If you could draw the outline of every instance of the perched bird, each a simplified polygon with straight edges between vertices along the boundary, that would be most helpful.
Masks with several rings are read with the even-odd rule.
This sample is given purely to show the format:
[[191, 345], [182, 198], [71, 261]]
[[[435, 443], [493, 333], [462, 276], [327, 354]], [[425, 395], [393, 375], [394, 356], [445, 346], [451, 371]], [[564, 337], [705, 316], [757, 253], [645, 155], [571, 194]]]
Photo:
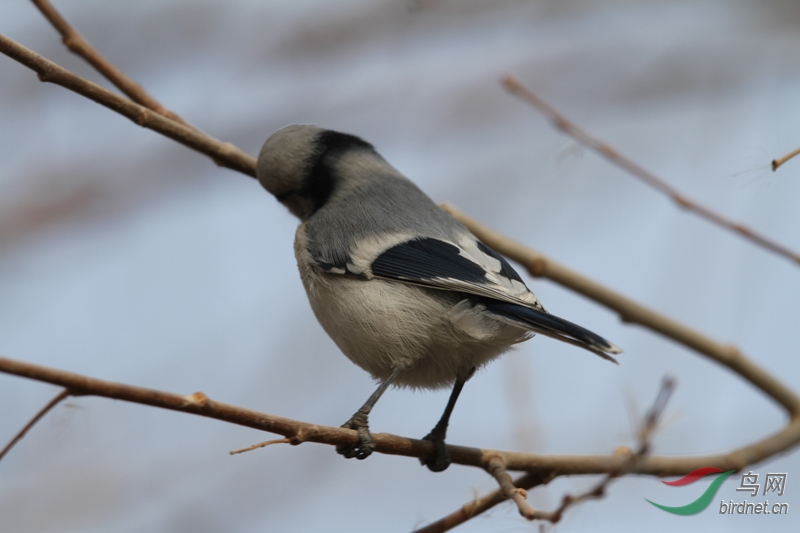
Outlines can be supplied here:
[[506, 260], [483, 243], [382, 158], [370, 144], [355, 136], [308, 125], [289, 125], [271, 135], [260, 150], [256, 174], [261, 184], [301, 220], [293, 244], [300, 274], [312, 308], [320, 324], [346, 356], [380, 382], [380, 386], [342, 427], [358, 430], [358, 443], [337, 447], [337, 452], [348, 458], [366, 459], [376, 447], [368, 427], [368, 414], [389, 385], [436, 389], [452, 385], [452, 392], [441, 419], [425, 438], [434, 444], [434, 455], [420, 461], [432, 471], [443, 471], [451, 462], [444, 442], [451, 412], [465, 382], [481, 367], [513, 346], [539, 333], [579, 346], [609, 360], [622, 351], [605, 339], [581, 327], [548, 313]]

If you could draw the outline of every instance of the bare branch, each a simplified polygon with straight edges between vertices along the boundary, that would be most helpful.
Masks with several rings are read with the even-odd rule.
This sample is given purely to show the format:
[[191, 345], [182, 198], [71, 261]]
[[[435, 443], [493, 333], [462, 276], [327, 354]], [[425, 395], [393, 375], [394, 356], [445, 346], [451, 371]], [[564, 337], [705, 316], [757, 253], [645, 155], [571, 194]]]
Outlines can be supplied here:
[[573, 138], [581, 144], [593, 150], [629, 173], [667, 196], [680, 206], [719, 226], [734, 232], [762, 247], [800, 264], [800, 254], [750, 229], [742, 224], [727, 218], [693, 200], [654, 174], [620, 153], [608, 144], [592, 136], [567, 118], [512, 76], [505, 76], [501, 82], [511, 92], [532, 105], [549, 119], [556, 128]]
[[132, 100], [137, 103], [152, 110], [161, 115], [188, 126], [192, 127], [176, 114], [165, 107], [146, 91], [137, 83], [128, 77], [101, 54], [76, 30], [70, 25], [48, 0], [31, 0], [34, 4], [61, 35], [63, 43], [69, 50], [83, 58], [89, 63], [101, 74], [110, 81]]
[[639, 432], [638, 437], [640, 448], [637, 452], [640, 455], [648, 453], [648, 446], [651, 438], [662, 418], [668, 402], [675, 389], [676, 383], [674, 378], [668, 376], [663, 378], [659, 392], [653, 404], [644, 419], [644, 422]]
[[617, 312], [623, 321], [642, 325], [682, 344], [732, 370], [757, 387], [785, 408], [791, 417], [800, 416], [800, 398], [794, 392], [747, 357], [735, 346], [722, 344], [672, 319], [660, 314], [573, 271], [538, 252], [497, 233], [481, 224], [453, 206], [443, 205], [444, 209], [460, 221], [483, 242], [499, 253], [523, 265], [532, 276], [546, 278], [585, 296]]
[[[290, 439], [292, 444], [311, 442], [333, 445], [350, 444], [358, 441], [357, 432], [349, 429], [324, 426], [298, 421], [214, 401], [199, 393], [186, 396], [107, 381], [11, 359], [0, 357], [0, 372], [62, 386], [68, 389], [71, 395], [94, 395], [198, 415], [281, 435]], [[620, 468], [624, 460], [616, 455], [543, 455], [530, 453], [489, 450], [453, 445], [447, 445], [453, 463], [486, 469], [489, 459], [499, 455], [503, 458], [507, 470], [524, 471], [546, 477], [565, 475], [608, 473]], [[751, 445], [718, 455], [686, 457], [645, 457], [629, 470], [634, 473], [663, 476], [684, 474], [694, 469], [709, 465], [728, 470], [738, 470], [796, 445], [800, 440], [800, 416], [781, 431]], [[427, 457], [433, 452], [433, 443], [382, 433], [373, 434], [377, 452], [418, 458]]]
[[[333, 445], [350, 444], [358, 440], [357, 431], [336, 427], [330, 427], [302, 422], [226, 404], [209, 399], [204, 393], [198, 392], [187, 396], [102, 380], [20, 361], [0, 357], [0, 372], [66, 387], [71, 395], [93, 395], [198, 415], [282, 435], [295, 445], [305, 442], [315, 442]], [[433, 454], [433, 444], [427, 441], [409, 439], [387, 434], [374, 434], [378, 452], [419, 458]], [[483, 453], [480, 449], [453, 446], [449, 447], [453, 462], [475, 466], [483, 467]]]
[[771, 164], [772, 166], [772, 170], [775, 171], [782, 165], [791, 159], [800, 154], [800, 147], [795, 150], [778, 159], [774, 159]]
[[488, 461], [487, 470], [495, 479], [500, 487], [500, 492], [504, 498], [513, 500], [522, 516], [527, 518], [534, 515], [538, 512], [531, 506], [527, 500], [527, 491], [519, 487], [514, 484], [511, 477], [507, 472], [502, 457], [498, 456], [492, 458]]
[[54, 83], [96, 102], [128, 118], [139, 125], [162, 134], [194, 150], [207, 155], [220, 165], [255, 178], [255, 158], [231, 144], [219, 141], [191, 127], [174, 121], [114, 93], [61, 67], [29, 49], [0, 34], [0, 52], [8, 56], [38, 73], [40, 81]]
[[69, 389], [65, 389], [57, 395], [36, 414], [6, 446], [0, 453], [0, 462], [4, 457], [13, 447], [16, 443], [20, 441], [31, 428], [43, 417], [58, 404], [70, 395]]
[[669, 377], [665, 377], [653, 405], [645, 417], [644, 422], [638, 436], [639, 443], [635, 453], [630, 453], [627, 459], [621, 464], [619, 468], [608, 473], [598, 484], [577, 496], [573, 496], [568, 494], [563, 497], [560, 506], [552, 512], [540, 511], [533, 513], [523, 513], [521, 507], [520, 511], [522, 515], [530, 520], [537, 519], [547, 520], [553, 523], [559, 522], [568, 508], [590, 499], [602, 498], [605, 494], [607, 488], [613, 480], [627, 474], [636, 463], [649, 453], [651, 446], [650, 440], [660, 421], [669, 399], [675, 388], [675, 380]]
[[[466, 504], [454, 512], [432, 523], [417, 529], [412, 533], [442, 533], [454, 528], [475, 516], [487, 511], [500, 503], [508, 501], [501, 488]], [[513, 482], [514, 486], [522, 489], [529, 490], [537, 486], [549, 483], [555, 476], [554, 474], [545, 476], [538, 474], [524, 474]]]
[[559, 522], [568, 508], [586, 500], [602, 497], [611, 481], [628, 473], [633, 465], [648, 453], [650, 448], [650, 439], [660, 420], [670, 396], [674, 390], [675, 383], [672, 378], [664, 377], [657, 398], [646, 416], [637, 437], [639, 445], [635, 453], [626, 447], [617, 450], [627, 450], [627, 457], [618, 468], [609, 472], [604, 479], [592, 488], [577, 496], [565, 495], [559, 507], [553, 511], [536, 510], [528, 503], [526, 490], [538, 485], [547, 484], [552, 478], [543, 479], [528, 474], [513, 482], [507, 473], [502, 458], [498, 456], [490, 458], [486, 470], [498, 481], [499, 489], [473, 502], [469, 502], [457, 511], [429, 525], [414, 531], [413, 533], [441, 533], [449, 530], [509, 499], [513, 500], [517, 507], [521, 516], [529, 520], [541, 519], [555, 523]]

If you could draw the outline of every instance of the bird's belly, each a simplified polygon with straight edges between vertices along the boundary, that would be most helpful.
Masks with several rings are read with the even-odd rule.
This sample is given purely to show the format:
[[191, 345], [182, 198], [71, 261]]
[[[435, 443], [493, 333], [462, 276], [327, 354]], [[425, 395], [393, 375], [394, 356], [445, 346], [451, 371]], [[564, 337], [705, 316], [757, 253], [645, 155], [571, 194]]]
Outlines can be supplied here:
[[440, 291], [382, 279], [365, 280], [344, 275], [324, 273], [310, 267], [304, 270], [301, 265], [301, 274], [313, 311], [323, 328], [347, 357], [377, 379], [384, 379], [398, 366], [406, 369], [394, 383], [401, 386], [435, 388], [451, 386], [456, 378], [466, 379], [473, 368], [480, 367], [501, 354], [515, 343], [526, 339], [529, 335], [526, 331], [477, 314], [467, 321], [454, 319], [454, 309], [463, 308], [465, 296], [459, 293]]

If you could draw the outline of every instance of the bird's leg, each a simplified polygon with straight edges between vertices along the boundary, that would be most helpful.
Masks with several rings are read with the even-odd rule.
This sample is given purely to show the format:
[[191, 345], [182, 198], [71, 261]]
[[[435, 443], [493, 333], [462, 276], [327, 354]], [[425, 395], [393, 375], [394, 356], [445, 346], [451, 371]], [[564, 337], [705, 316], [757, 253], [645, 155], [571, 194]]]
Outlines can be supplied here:
[[384, 380], [378, 388], [355, 414], [344, 424], [340, 427], [357, 430], [359, 439], [357, 443], [345, 445], [337, 445], [336, 452], [348, 459], [354, 457], [360, 460], [367, 458], [375, 450], [375, 443], [373, 438], [369, 431], [368, 424], [368, 415], [375, 404], [386, 390], [399, 375], [403, 369], [401, 366], [393, 370], [389, 377]]
[[[420, 459], [421, 464], [427, 466], [430, 471], [437, 472], [441, 472], [448, 468], [451, 463], [449, 453], [445, 444], [446, 433], [451, 414], [461, 391], [467, 379], [457, 378], [445, 409], [439, 421], [424, 439], [432, 442], [434, 446], [434, 452], [432, 456], [426, 459]], [[470, 370], [470, 377], [475, 369]]]

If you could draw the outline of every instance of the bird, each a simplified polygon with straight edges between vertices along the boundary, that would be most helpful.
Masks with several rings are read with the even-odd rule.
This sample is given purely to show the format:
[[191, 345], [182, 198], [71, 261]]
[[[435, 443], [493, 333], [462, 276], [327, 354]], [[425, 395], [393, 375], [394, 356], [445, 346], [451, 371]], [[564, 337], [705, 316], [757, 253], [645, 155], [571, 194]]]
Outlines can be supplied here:
[[538, 333], [585, 349], [613, 362], [620, 349], [599, 335], [548, 312], [506, 259], [482, 242], [390, 164], [370, 144], [357, 136], [306, 124], [293, 124], [276, 131], [266, 140], [257, 159], [256, 176], [262, 186], [300, 220], [295, 234], [294, 251], [302, 283], [318, 322], [343, 353], [380, 383], [377, 389], [342, 427], [357, 430], [357, 442], [337, 446], [337, 452], [347, 458], [365, 459], [376, 449], [367, 418], [378, 400], [390, 386], [429, 389], [453, 388], [441, 418], [423, 439], [433, 443], [433, 452], [419, 461], [431, 471], [444, 471], [451, 463], [445, 440], [451, 414], [466, 381], [479, 369], [514, 346]]

